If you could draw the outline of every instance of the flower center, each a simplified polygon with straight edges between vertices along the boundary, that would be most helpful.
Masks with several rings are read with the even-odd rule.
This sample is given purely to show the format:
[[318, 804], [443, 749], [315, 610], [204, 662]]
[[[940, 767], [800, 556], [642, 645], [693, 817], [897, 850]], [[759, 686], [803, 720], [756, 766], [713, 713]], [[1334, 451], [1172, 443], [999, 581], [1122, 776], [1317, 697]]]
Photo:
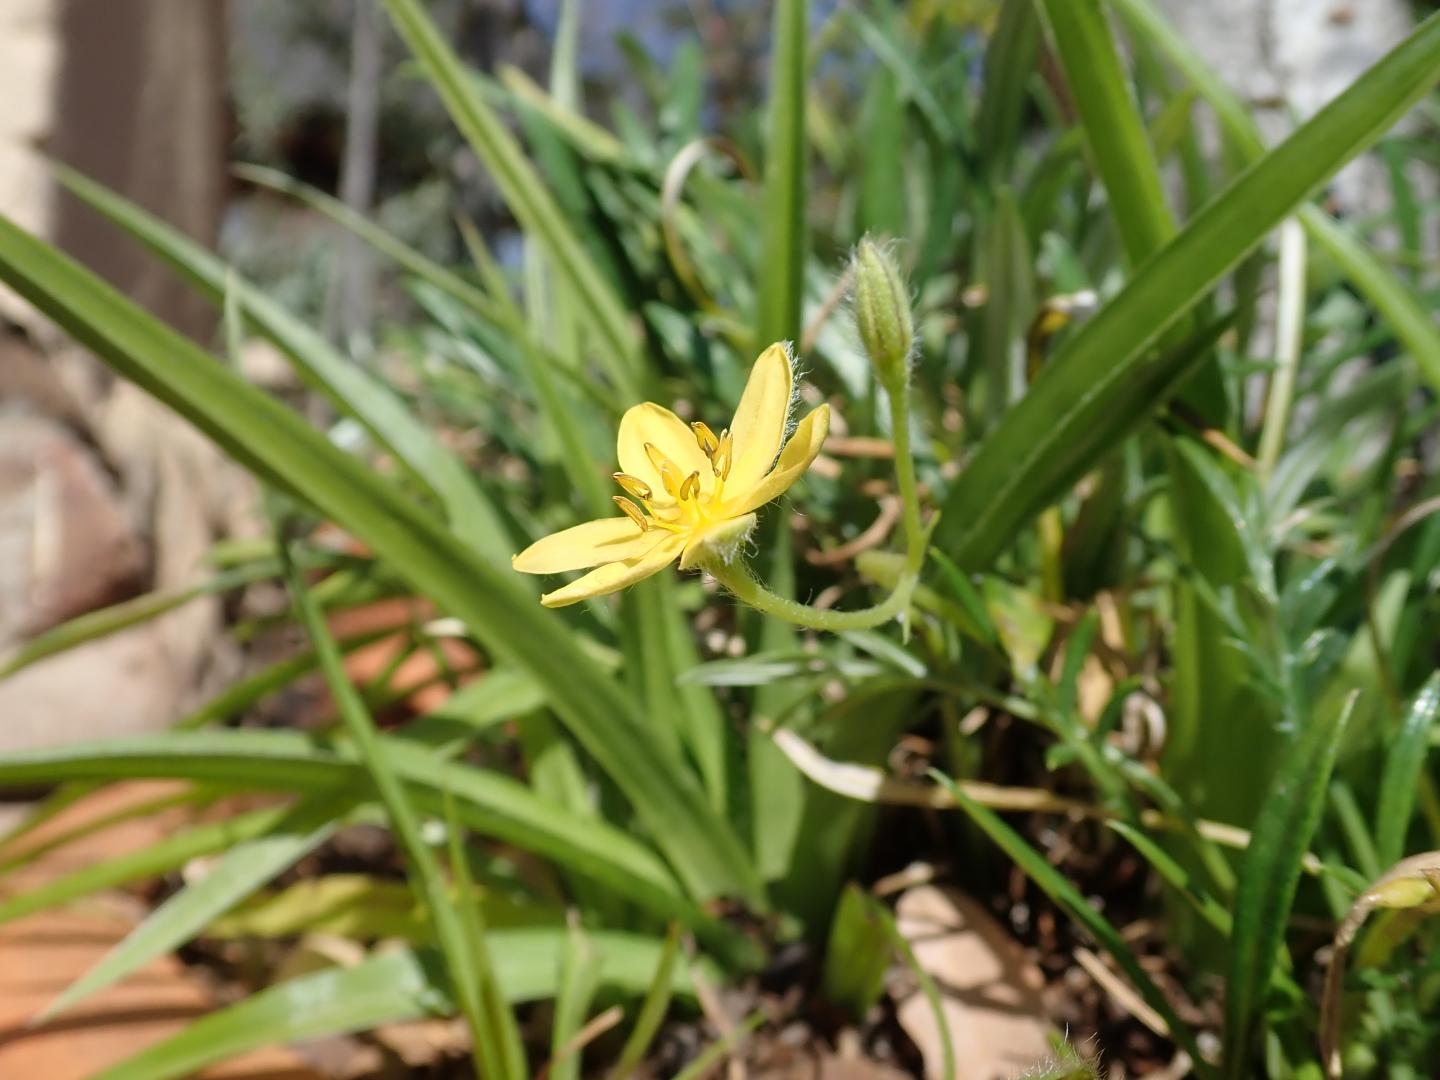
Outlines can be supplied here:
[[700, 471], [692, 471], [686, 476], [673, 461], [651, 442], [643, 444], [646, 454], [675, 506], [657, 508], [654, 504], [654, 493], [647, 483], [632, 475], [616, 472], [612, 476], [627, 495], [612, 497], [619, 508], [644, 531], [656, 528], [677, 532], [697, 528], [717, 519], [722, 502], [725, 482], [729, 475], [733, 458], [733, 440], [728, 428], [718, 436], [703, 422], [695, 421], [691, 426], [698, 445], [709, 461], [714, 478], [713, 488], [707, 495], [702, 489]]

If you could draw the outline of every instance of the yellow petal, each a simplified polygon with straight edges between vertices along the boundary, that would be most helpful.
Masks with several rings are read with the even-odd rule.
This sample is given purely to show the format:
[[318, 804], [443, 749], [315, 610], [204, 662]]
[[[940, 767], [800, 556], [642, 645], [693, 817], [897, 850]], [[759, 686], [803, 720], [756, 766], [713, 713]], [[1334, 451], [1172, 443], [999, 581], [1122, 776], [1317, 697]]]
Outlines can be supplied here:
[[541, 604], [553, 608], [566, 606], [583, 600], [617, 591], [653, 575], [674, 561], [686, 544], [685, 534], [667, 533], [649, 552], [634, 558], [601, 566], [560, 589], [541, 596]]
[[755, 509], [776, 498], [796, 482], [807, 470], [823, 444], [828, 433], [829, 405], [822, 404], [810, 413], [799, 423], [794, 434], [784, 447], [774, 469], [749, 491], [736, 492], [733, 501], [727, 502], [724, 514], [734, 517]]
[[792, 373], [791, 358], [786, 345], [774, 344], [765, 350], [754, 364], [730, 428], [734, 442], [734, 458], [726, 484], [743, 491], [756, 483], [769, 471], [783, 440], [792, 396]]
[[660, 506], [671, 505], [674, 501], [667, 493], [659, 473], [645, 450], [646, 442], [652, 444], [676, 465], [681, 479], [698, 470], [701, 477], [701, 491], [708, 492], [713, 486], [713, 473], [708, 459], [701, 449], [691, 428], [671, 411], [648, 401], [630, 408], [622, 417], [617, 442], [617, 448], [620, 471], [643, 481], [652, 491], [652, 504]]
[[518, 571], [534, 574], [547, 574], [580, 569], [632, 558], [647, 552], [662, 538], [655, 531], [644, 532], [628, 517], [588, 521], [540, 539], [518, 555], [512, 556], [512, 566]]

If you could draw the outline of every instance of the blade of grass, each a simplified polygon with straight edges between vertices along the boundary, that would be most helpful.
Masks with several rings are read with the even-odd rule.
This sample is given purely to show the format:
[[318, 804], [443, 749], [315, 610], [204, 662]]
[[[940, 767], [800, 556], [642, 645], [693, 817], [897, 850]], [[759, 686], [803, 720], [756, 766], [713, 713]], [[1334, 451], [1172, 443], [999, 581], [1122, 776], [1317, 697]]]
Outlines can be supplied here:
[[727, 823], [712, 811], [695, 774], [650, 741], [631, 701], [588, 654], [563, 621], [538, 606], [513, 573], [486, 562], [368, 466], [341, 451], [281, 405], [241, 381], [184, 338], [170, 330], [64, 256], [0, 218], [0, 277], [122, 374], [176, 409], [266, 483], [302, 498], [361, 539], [418, 590], [464, 621], [491, 652], [525, 669], [552, 691], [551, 704], [578, 740], [627, 797], [695, 896], [733, 895], [763, 908], [763, 899], [756, 871]]
[[550, 1064], [546, 1080], [580, 1080], [581, 1054], [573, 1052], [566, 1053], [584, 1026], [587, 1013], [598, 989], [597, 970], [594, 963], [593, 950], [585, 933], [572, 921], [566, 928], [566, 943], [561, 956], [560, 972], [550, 1036]]
[[1232, 919], [1229, 911], [1212, 895], [1178, 862], [1146, 833], [1130, 824], [1119, 820], [1110, 820], [1104, 824], [1124, 837], [1161, 877], [1192, 905], [1200, 916], [1221, 934], [1228, 938], [1232, 930]]
[[1092, 906], [1082, 893], [1025, 840], [996, 814], [970, 797], [962, 786], [938, 771], [932, 771], [933, 778], [948, 789], [957, 806], [963, 809], [988, 837], [1055, 903], [1086, 930], [1110, 954], [1148, 1005], [1165, 1020], [1174, 1039], [1189, 1054], [1201, 1076], [1212, 1074], [1189, 1028], [1180, 1019], [1163, 994], [1139, 963], [1120, 931]]
[[[174, 1036], [99, 1074], [91, 1080], [175, 1080], [196, 1075], [205, 1067], [259, 1047], [372, 1029], [380, 1025], [449, 1013], [454, 1009], [440, 958], [432, 952], [401, 949], [381, 952], [352, 967], [334, 968], [299, 977], [258, 992], [236, 1004], [201, 1018]], [[492, 930], [487, 939], [495, 963], [496, 979], [511, 1006], [554, 996], [563, 929]], [[602, 986], [637, 995], [646, 989], [662, 949], [659, 942], [631, 934], [596, 932], [592, 934]], [[684, 969], [675, 972], [674, 991], [693, 1001], [693, 987]]]
[[687, 1066], [674, 1076], [673, 1080], [699, 1080], [704, 1077], [725, 1057], [742, 1044], [745, 1039], [765, 1022], [766, 1016], [762, 1011], [756, 1011], [748, 1016], [722, 1037], [709, 1045]]
[[78, 616], [30, 639], [0, 666], [0, 679], [4, 679], [45, 658], [158, 617], [202, 596], [221, 593], [275, 577], [279, 572], [279, 565], [271, 560], [222, 572], [206, 581], [182, 588], [152, 592]]
[[[453, 794], [461, 821], [474, 830], [567, 865], [662, 917], [678, 919], [718, 954], [742, 964], [755, 961], [755, 952], [742, 938], [684, 899], [671, 875], [650, 849], [628, 832], [602, 820], [577, 815], [539, 796], [511, 777], [439, 759], [429, 750], [392, 737], [381, 737], [382, 751], [426, 813], [442, 814], [444, 794]], [[330, 748], [310, 737], [284, 731], [224, 730], [134, 737], [73, 747], [16, 752], [0, 758], [0, 784], [153, 777], [204, 780], [249, 789], [308, 793], [363, 785], [365, 774], [346, 745]]]
[[[1351, 231], [1314, 206], [1300, 207], [1297, 215], [1313, 241], [1325, 249], [1382, 315], [1411, 354], [1432, 386], [1440, 387], [1440, 331], [1415, 291], [1386, 267]], [[1253, 163], [1265, 156], [1266, 147], [1258, 126], [1240, 97], [1229, 88], [1157, 9], [1152, 0], [1108, 0], [1135, 33], [1144, 36], [1179, 69], [1213, 108], [1223, 133], [1243, 161]]]
[[486, 321], [510, 328], [515, 322], [503, 304], [497, 302], [486, 292], [420, 252], [341, 201], [280, 171], [266, 167], [241, 164], [231, 170], [237, 178], [297, 200], [349, 231], [407, 271], [464, 304]]
[[104, 890], [168, 872], [194, 859], [239, 846], [273, 831], [289, 812], [288, 806], [255, 811], [165, 836], [144, 849], [112, 859], [82, 867], [15, 896], [0, 900], [0, 924]]
[[525, 1062], [515, 1060], [507, 1051], [519, 1041], [507, 1038], [507, 1027], [493, 1028], [494, 1015], [485, 1006], [496, 991], [482, 977], [492, 969], [483, 938], [472, 940], [450, 899], [450, 891], [437, 859], [421, 835], [420, 818], [390, 760], [384, 755], [373, 721], [343, 668], [343, 659], [319, 609], [294, 564], [287, 542], [282, 539], [279, 547], [291, 593], [347, 731], [386, 811], [390, 827], [414, 877], [411, 882], [426, 903], [455, 998], [471, 1032], [472, 1054], [478, 1075], [490, 1080], [525, 1080]]
[[677, 959], [680, 955], [680, 930], [678, 924], [671, 923], [653, 977], [627, 1039], [613, 1066], [606, 1075], [606, 1080], [627, 1080], [642, 1061], [659, 1030], [672, 998]]
[[[0, 878], [72, 843], [108, 830], [122, 823], [156, 815], [173, 808], [191, 806], [202, 808], [214, 802], [218, 794], [215, 790], [200, 786], [188, 786], [177, 792], [169, 792], [156, 798], [135, 802], [99, 817], [84, 820], [74, 827], [51, 833], [42, 842], [26, 845], [22, 851], [0, 858]], [[74, 804], [61, 799], [65, 806]]]
[[808, 37], [808, 0], [777, 0], [774, 6], [769, 83], [769, 95], [759, 269], [755, 351], [777, 341], [799, 342], [801, 336], [806, 240], [806, 56]]
[[349, 807], [348, 802], [334, 793], [300, 802], [276, 822], [272, 831], [231, 847], [201, 878], [168, 898], [39, 1014], [35, 1022], [44, 1023], [195, 937], [208, 924], [251, 895], [333, 834]]
[[462, 846], [463, 828], [457, 816], [453, 797], [447, 792], [445, 798], [448, 855], [457, 893], [457, 914], [462, 933], [462, 944], [475, 964], [477, 983], [482, 995], [481, 1005], [487, 1029], [495, 1035], [499, 1044], [494, 1050], [503, 1071], [517, 1080], [525, 1080], [527, 1065], [524, 1043], [515, 1014], [506, 1001], [494, 967], [494, 959], [487, 941], [488, 928], [482, 899], [475, 887], [468, 860]]
[[410, 413], [392, 390], [372, 374], [335, 351], [322, 336], [257, 289], [237, 278], [221, 260], [178, 230], [74, 170], [56, 164], [55, 177], [67, 190], [141, 242], [218, 306], [229, 287], [236, 294], [250, 323], [288, 356], [306, 382], [325, 395], [343, 413], [354, 417], [399, 461], [442, 499], [452, 527], [492, 561], [501, 562], [511, 551], [510, 537], [502, 519], [461, 463], [420, 420]]
[[[1104, 186], [1129, 264], [1136, 267], [1171, 240], [1176, 233], [1175, 217], [1168, 205], [1156, 155], [1133, 94], [1101, 0], [1042, 0], [1043, 12], [1081, 122], [1092, 162]], [[1189, 406], [1211, 423], [1222, 424], [1226, 410], [1225, 390], [1218, 365], [1210, 364], [1188, 381], [1181, 394]], [[1184, 335], [1188, 319], [1177, 323], [1161, 337], [1162, 347], [1173, 348]]]
[[1337, 709], [1320, 711], [1313, 715], [1280, 767], [1256, 821], [1242, 866], [1233, 908], [1234, 925], [1231, 941], [1230, 975], [1227, 983], [1223, 1063], [1226, 1076], [1237, 1078], [1250, 1074], [1251, 1056], [1262, 1018], [1264, 994], [1272, 978], [1301, 873], [1301, 861], [1320, 819], [1331, 773], [1345, 727], [1356, 703], [1354, 693]]
[[955, 1043], [939, 987], [934, 976], [921, 965], [910, 940], [902, 933], [894, 916], [889, 909], [877, 903], [875, 912], [888, 932], [892, 945], [917, 982], [932, 1012], [941, 1045], [942, 1076], [956, 1076]]
[[[1088, 469], [1113, 443], [1114, 428], [1101, 421], [1117, 415], [1123, 424], [1137, 422], [1172, 391], [1172, 379], [1158, 379], [1136, 393], [1136, 384], [1151, 362], [1143, 351], [1203, 299], [1216, 283], [1340, 166], [1383, 134], [1440, 76], [1434, 57], [1440, 46], [1440, 14], [1426, 18], [1406, 40], [1201, 210], [1171, 242], [1140, 266], [1125, 287], [1048, 362], [1026, 396], [1001, 420], [956, 482], [945, 505], [936, 541], [965, 569], [984, 567], [1009, 544], [1019, 527], [1063, 492], [1066, 482]], [[1087, 445], [1086, 431], [1106, 428], [1102, 441]]]
[[641, 360], [635, 328], [620, 301], [566, 221], [554, 199], [518, 145], [489, 105], [474, 90], [462, 63], [417, 0], [384, 0], [392, 21], [444, 103], [454, 122], [491, 174], [510, 209], [527, 234], [539, 238], [557, 270], [583, 304], [603, 341], [599, 354], [617, 390], [630, 400], [637, 400]]
[[1109, 204], [1130, 263], [1137, 265], [1172, 238], [1177, 228], [1165, 196], [1158, 165], [1099, 0], [1041, 0], [1040, 5], [1080, 119], [1093, 163], [1108, 194]]
[[1269, 383], [1265, 416], [1257, 458], [1257, 473], [1262, 484], [1267, 482], [1280, 458], [1289, 421], [1303, 341], [1306, 301], [1306, 242], [1304, 230], [1293, 218], [1281, 226], [1278, 277], [1275, 367]]
[[820, 989], [825, 1001], [844, 1010], [856, 1021], [864, 1018], [881, 997], [892, 958], [893, 944], [888, 927], [883, 923], [880, 902], [852, 881], [842, 891], [831, 922], [824, 958]]
[[1405, 841], [1419, 789], [1430, 744], [1431, 732], [1440, 714], [1440, 673], [1432, 675], [1413, 699], [1387, 750], [1380, 783], [1375, 823], [1375, 834], [1378, 863], [1383, 866], [1394, 866], [1404, 854]]
[[1029, 79], [1033, 73], [1040, 40], [1040, 27], [1033, 0], [1005, 0], [987, 48], [984, 66], [984, 87], [976, 122], [978, 146], [984, 148], [983, 164], [988, 168], [992, 182], [1008, 182], [1020, 136]]

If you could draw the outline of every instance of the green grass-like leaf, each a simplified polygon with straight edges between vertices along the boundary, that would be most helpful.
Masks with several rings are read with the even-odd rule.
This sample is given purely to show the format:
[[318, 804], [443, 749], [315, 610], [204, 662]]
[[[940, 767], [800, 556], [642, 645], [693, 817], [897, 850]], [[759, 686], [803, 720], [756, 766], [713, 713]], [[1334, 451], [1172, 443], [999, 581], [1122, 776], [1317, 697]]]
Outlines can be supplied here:
[[635, 328], [616, 294], [566, 220], [553, 196], [494, 111], [475, 91], [460, 60], [417, 0], [384, 0], [392, 22], [420, 64], [462, 134], [494, 178], [509, 208], [528, 234], [540, 239], [556, 270], [574, 292], [604, 343], [598, 353], [616, 388], [626, 399], [639, 399], [640, 356]]
[[630, 700], [587, 654], [561, 621], [539, 607], [510, 570], [487, 562], [363, 462], [346, 455], [278, 403], [241, 381], [194, 345], [133, 305], [90, 273], [9, 222], [0, 219], [0, 277], [117, 370], [186, 417], [267, 484], [301, 498], [362, 539], [414, 587], [463, 620], [490, 651], [526, 669], [552, 691], [551, 703], [581, 744], [627, 796], [697, 898], [729, 893], [763, 907], [761, 890], [752, 865], [726, 822], [713, 812], [694, 773], [647, 737]]
[[980, 828], [1045, 894], [1094, 937], [1128, 977], [1145, 1002], [1164, 1019], [1177, 1043], [1189, 1053], [1202, 1075], [1210, 1072], [1190, 1030], [1179, 1018], [1163, 994], [1144, 970], [1117, 928], [1095, 909], [1080, 891], [1023, 838], [995, 813], [971, 799], [960, 786], [943, 774], [932, 771], [932, 776], [949, 790], [958, 806], [966, 812]]
[[1394, 866], [1405, 854], [1405, 841], [1430, 747], [1431, 733], [1440, 714], [1440, 673], [1432, 675], [1410, 703], [1398, 731], [1391, 736], [1380, 781], [1379, 796], [1374, 829], [1377, 861], [1381, 867]]
[[1345, 727], [1357, 700], [1352, 693], [1340, 708], [1314, 714], [1280, 767], [1257, 818], [1241, 869], [1233, 910], [1230, 971], [1227, 984], [1224, 1062], [1225, 1076], [1237, 1078], [1251, 1075], [1253, 1045], [1262, 1020], [1264, 994], [1272, 977], [1301, 872], [1301, 862], [1320, 820], [1331, 773]]
[[958, 480], [946, 502], [936, 542], [966, 568], [985, 567], [1009, 544], [1018, 529], [1113, 446], [1117, 437], [1146, 416], [1173, 391], [1173, 379], [1154, 376], [1157, 362], [1144, 351], [1206, 296], [1217, 282], [1346, 161], [1378, 139], [1440, 76], [1434, 59], [1440, 46], [1439, 13], [1424, 21], [1415, 32], [1330, 104], [1236, 180], [1201, 211], [1166, 246], [1140, 266], [1122, 291], [1047, 363], [1025, 397], [1003, 417]]
[[800, 341], [805, 257], [808, 250], [806, 212], [807, 144], [805, 118], [809, 0], [777, 0], [774, 7], [763, 203], [761, 222], [761, 258], [757, 278], [756, 351], [778, 341]]
[[266, 834], [234, 844], [199, 879], [169, 897], [46, 1008], [36, 1022], [47, 1021], [192, 939], [214, 920], [251, 895], [330, 836], [350, 806], [346, 800], [332, 796], [304, 801], [289, 810]]
[[[1440, 387], [1440, 330], [1414, 290], [1394, 273], [1347, 228], [1314, 206], [1300, 206], [1298, 216], [1313, 241], [1325, 249], [1373, 304], [1409, 350], [1433, 387]], [[1265, 154], [1265, 145], [1258, 126], [1241, 99], [1205, 63], [1201, 57], [1155, 7], [1152, 0], [1108, 0], [1135, 32], [1150, 41], [1181, 71], [1213, 109], [1226, 138], [1245, 162], [1259, 161]]]
[[[259, 1047], [352, 1032], [453, 1011], [451, 993], [438, 955], [428, 951], [394, 950], [380, 953], [352, 967], [329, 969], [287, 981], [192, 1023], [182, 1032], [97, 1075], [93, 1080], [174, 1080]], [[565, 929], [528, 928], [492, 931], [487, 938], [498, 982], [511, 1005], [551, 998], [556, 993]], [[653, 939], [622, 933], [592, 933], [600, 986], [626, 993], [644, 994], [661, 955], [662, 945]], [[693, 1001], [693, 987], [686, 971], [675, 972], [674, 991]]]

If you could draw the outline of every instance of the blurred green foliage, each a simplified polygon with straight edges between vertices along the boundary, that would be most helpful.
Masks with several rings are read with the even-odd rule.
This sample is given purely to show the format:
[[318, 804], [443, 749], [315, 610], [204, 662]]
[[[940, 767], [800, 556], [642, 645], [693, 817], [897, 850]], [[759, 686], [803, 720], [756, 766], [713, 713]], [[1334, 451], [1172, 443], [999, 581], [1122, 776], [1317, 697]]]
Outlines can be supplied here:
[[[763, 96], [714, 72], [700, 36], [660, 61], [626, 44], [632, 88], [603, 115], [581, 108], [576, 34], [560, 33], [544, 85], [513, 70], [471, 71], [416, 0], [385, 0], [393, 25], [492, 184], [504, 222], [458, 214], [454, 266], [295, 180], [253, 169], [245, 174], [353, 230], [398, 267], [413, 316], [382, 321], [376, 349], [351, 357], [164, 225], [73, 173], [61, 179], [280, 349], [334, 410], [331, 432], [319, 432], [31, 238], [0, 223], [0, 276], [123, 374], [158, 395], [291, 501], [279, 554], [330, 575], [290, 580], [347, 723], [320, 735], [217, 729], [318, 663], [311, 655], [241, 684], [174, 734], [0, 760], [0, 782], [87, 784], [146, 774], [292, 794], [293, 812], [235, 818], [233, 839], [211, 831], [51, 890], [56, 902], [228, 846], [225, 933], [306, 904], [271, 880], [344, 820], [392, 820], [409, 853], [418, 903], [439, 910], [447, 861], [460, 917], [421, 927], [393, 896], [348, 932], [370, 940], [400, 919], [408, 949], [264, 990], [106, 1076], [176, 1077], [237, 1048], [456, 1009], [509, 1048], [481, 1062], [487, 1075], [523, 1075], [509, 1005], [553, 997], [555, 1027], [523, 1049], [576, 1075], [564, 1047], [608, 994], [634, 1002], [624, 1041], [594, 1047], [585, 1066], [640, 1060], [668, 1001], [696, 992], [670, 926], [692, 934], [712, 978], [755, 974], [799, 940], [817, 957], [812, 985], [863, 1013], [895, 948], [885, 908], [856, 887], [921, 860], [980, 895], [1037, 904], [1068, 926], [1058, 943], [1095, 942], [1157, 1018], [1150, 1041], [1183, 1049], [1200, 1075], [1321, 1076], [1314, 985], [1323, 946], [1366, 884], [1402, 855], [1440, 846], [1432, 746], [1440, 560], [1434, 401], [1440, 378], [1440, 275], [1422, 240], [1436, 212], [1411, 177], [1436, 165], [1431, 140], [1391, 128], [1440, 78], [1438, 16], [1279, 146], [1266, 149], [1247, 112], [1145, 0], [774, 6]], [[687, 420], [730, 415], [752, 358], [775, 338], [797, 343], [808, 396], [836, 411], [830, 453], [764, 522], [753, 562], [776, 592], [858, 608], [899, 574], [890, 412], [847, 310], [849, 252], [866, 234], [894, 244], [914, 308], [911, 440], [927, 511], [943, 515], [905, 628], [816, 636], [741, 609], [693, 577], [657, 576], [620, 597], [548, 613], [505, 559], [536, 536], [606, 512], [619, 412], [641, 398], [674, 405]], [[1434, 997], [1433, 928], [1416, 919], [1378, 961], [1351, 972], [1341, 1021], [1350, 1076], [1423, 1076], [1440, 1048], [1440, 1028], [1412, 1003]], [[403, 626], [408, 652], [437, 655], [435, 680], [459, 688], [442, 709], [378, 736], [366, 711], [393, 699], [384, 677], [353, 696], [319, 615], [414, 591], [453, 618]], [[1370, 221], [1336, 221], [1314, 198], [1342, 164], [1374, 148], [1390, 163], [1391, 211]], [[162, 610], [162, 601], [61, 628], [10, 667]], [[219, 588], [278, 573], [274, 547], [217, 553]], [[1275, 274], [1270, 235], [1284, 222], [1309, 255], [1308, 272]], [[328, 520], [363, 542], [365, 555], [335, 561], [309, 536]], [[139, 930], [163, 945], [194, 934], [173, 900]], [[910, 784], [857, 791], [852, 780], [899, 768]], [[1273, 331], [1277, 312], [1292, 316], [1293, 371]], [[1255, 408], [1286, 379], [1289, 407]], [[439, 645], [459, 639], [471, 660], [458, 666]], [[1066, 1057], [1053, 1075], [1089, 1075]]]

